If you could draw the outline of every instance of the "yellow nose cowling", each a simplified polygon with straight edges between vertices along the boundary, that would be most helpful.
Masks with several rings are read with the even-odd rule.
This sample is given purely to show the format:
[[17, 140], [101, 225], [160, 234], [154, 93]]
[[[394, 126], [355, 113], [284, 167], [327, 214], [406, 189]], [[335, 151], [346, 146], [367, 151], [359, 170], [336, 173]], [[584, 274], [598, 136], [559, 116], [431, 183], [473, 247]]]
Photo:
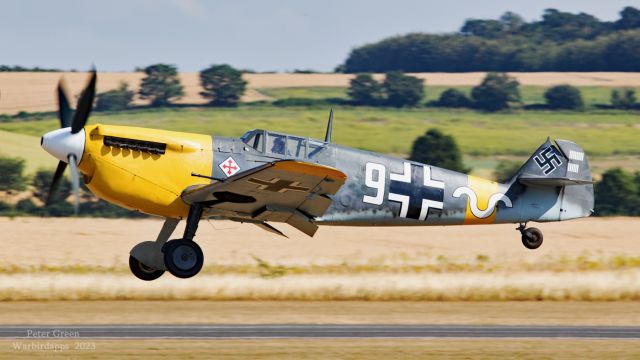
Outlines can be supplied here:
[[[188, 213], [188, 205], [181, 200], [180, 195], [185, 188], [192, 185], [209, 183], [209, 180], [191, 176], [192, 172], [203, 174], [211, 174], [213, 165], [212, 136], [151, 129], [97, 124], [85, 127], [86, 139], [84, 154], [79, 169], [84, 174], [86, 186], [99, 197], [107, 201], [129, 209], [155, 215], [172, 218], [184, 218]], [[155, 144], [159, 147], [155, 149], [145, 144]]]

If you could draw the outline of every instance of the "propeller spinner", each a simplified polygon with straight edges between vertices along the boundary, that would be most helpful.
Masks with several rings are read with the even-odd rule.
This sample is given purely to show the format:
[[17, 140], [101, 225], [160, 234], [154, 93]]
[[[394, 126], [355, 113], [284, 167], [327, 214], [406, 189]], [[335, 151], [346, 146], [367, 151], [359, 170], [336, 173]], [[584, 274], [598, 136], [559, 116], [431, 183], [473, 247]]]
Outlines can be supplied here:
[[85, 137], [85, 132], [84, 127], [90, 115], [95, 95], [95, 91], [97, 76], [95, 69], [91, 71], [89, 80], [79, 99], [75, 113], [71, 110], [63, 78], [59, 81], [57, 92], [58, 96], [59, 108], [58, 114], [61, 128], [47, 133], [41, 139], [41, 146], [50, 154], [60, 160], [51, 183], [46, 204], [49, 204], [59, 184], [67, 165], [71, 165], [71, 182], [75, 200], [74, 203], [74, 211], [77, 216], [79, 204], [79, 182], [78, 163], [81, 159], [84, 151]]

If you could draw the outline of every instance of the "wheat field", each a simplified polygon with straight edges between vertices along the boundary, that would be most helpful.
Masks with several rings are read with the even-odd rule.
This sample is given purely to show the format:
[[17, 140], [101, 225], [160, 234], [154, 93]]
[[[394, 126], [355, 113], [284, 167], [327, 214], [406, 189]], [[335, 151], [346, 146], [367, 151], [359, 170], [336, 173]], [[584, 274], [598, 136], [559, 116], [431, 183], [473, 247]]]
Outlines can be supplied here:
[[511, 300], [640, 300], [640, 222], [634, 218], [592, 218], [570, 222], [543, 224], [539, 226], [545, 232], [545, 244], [537, 251], [526, 250], [521, 244], [513, 225], [405, 228], [356, 228], [322, 227], [316, 237], [310, 239], [290, 228], [283, 228], [290, 238], [278, 237], [251, 225], [226, 222], [201, 223], [197, 239], [205, 254], [205, 268], [196, 278], [181, 281], [167, 274], [153, 283], [142, 282], [130, 275], [127, 267], [128, 250], [139, 241], [153, 239], [161, 224], [160, 220], [2, 218], [0, 222], [3, 246], [0, 250], [0, 301], [31, 300], [374, 300], [462, 300], [466, 301]]
[[[60, 78], [64, 77], [71, 94], [77, 95], [82, 89], [87, 77], [85, 73], [71, 72], [64, 73], [28, 72], [1, 72], [0, 77], [0, 114], [13, 114], [22, 111], [36, 112], [53, 111], [57, 109], [55, 89]], [[250, 101], [269, 100], [268, 96], [260, 92], [260, 89], [287, 87], [346, 87], [353, 75], [345, 74], [245, 74], [244, 78], [248, 81], [248, 89], [242, 101]], [[635, 87], [640, 86], [640, 73], [512, 73], [522, 85], [545, 86], [568, 84], [578, 86]], [[411, 74], [425, 80], [427, 85], [469, 86], [478, 84], [486, 74], [478, 72], [472, 73], [423, 73]], [[99, 74], [97, 91], [102, 92], [116, 88], [121, 80], [128, 82], [131, 88], [137, 90], [144, 73], [122, 72], [104, 72]], [[198, 73], [185, 72], [180, 74], [181, 81], [186, 95], [176, 103], [202, 104], [206, 101], [198, 94], [201, 90]], [[146, 104], [141, 100], [136, 100], [135, 104]], [[375, 77], [379, 79], [384, 76], [378, 73]]]

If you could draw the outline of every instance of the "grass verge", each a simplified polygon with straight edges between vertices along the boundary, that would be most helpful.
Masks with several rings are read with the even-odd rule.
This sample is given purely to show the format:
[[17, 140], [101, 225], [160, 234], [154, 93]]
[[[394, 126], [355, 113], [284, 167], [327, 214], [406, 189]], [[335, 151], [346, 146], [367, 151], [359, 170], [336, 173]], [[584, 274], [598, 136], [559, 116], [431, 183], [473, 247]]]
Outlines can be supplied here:
[[151, 283], [142, 282], [130, 275], [98, 274], [75, 275], [67, 274], [34, 274], [0, 275], [0, 301], [51, 300], [292, 300], [315, 301], [340, 300], [395, 301], [493, 301], [558, 300], [596, 301], [640, 300], [640, 270], [622, 271], [576, 272], [553, 273], [544, 271], [509, 273], [453, 273], [399, 274], [377, 273], [350, 275], [323, 274], [319, 275], [297, 275], [268, 278], [256, 276], [224, 275], [200, 275], [197, 280], [185, 281], [167, 275]]

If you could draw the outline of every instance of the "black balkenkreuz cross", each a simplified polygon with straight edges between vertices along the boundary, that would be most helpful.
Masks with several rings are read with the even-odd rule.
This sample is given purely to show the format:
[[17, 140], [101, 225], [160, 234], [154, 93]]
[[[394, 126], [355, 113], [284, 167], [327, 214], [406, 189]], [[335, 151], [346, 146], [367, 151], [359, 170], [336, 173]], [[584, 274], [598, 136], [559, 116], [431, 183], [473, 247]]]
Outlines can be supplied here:
[[250, 178], [247, 182], [258, 185], [258, 189], [267, 191], [283, 193], [289, 190], [294, 191], [308, 192], [311, 189], [308, 187], [299, 186], [299, 182], [295, 181], [286, 180], [275, 178], [270, 181], [265, 180], [256, 178]]
[[399, 217], [403, 217], [420, 220], [426, 220], [430, 209], [438, 209], [442, 210], [443, 206], [444, 190], [444, 182], [432, 179], [431, 172], [431, 167], [425, 165], [421, 166], [408, 163], [404, 163], [404, 169], [403, 174], [397, 174], [391, 173], [391, 179], [389, 191], [389, 200], [401, 203]]
[[550, 145], [548, 147], [542, 150], [539, 154], [534, 157], [534, 160], [540, 169], [543, 170], [544, 174], [547, 175], [554, 171], [558, 167], [562, 165], [562, 160], [558, 156], [554, 149]]

